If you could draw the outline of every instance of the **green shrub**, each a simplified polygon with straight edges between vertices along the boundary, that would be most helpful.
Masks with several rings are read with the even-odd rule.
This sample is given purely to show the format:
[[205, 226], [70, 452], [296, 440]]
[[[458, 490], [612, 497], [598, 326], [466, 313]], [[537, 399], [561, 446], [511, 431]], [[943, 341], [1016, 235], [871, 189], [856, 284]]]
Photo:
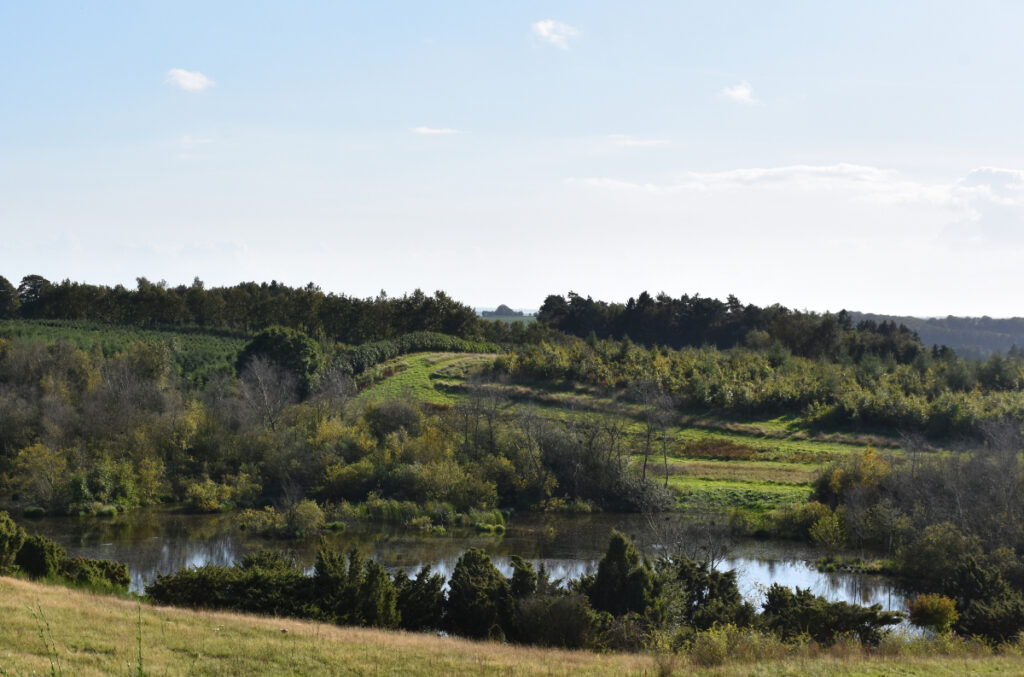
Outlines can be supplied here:
[[418, 435], [422, 424], [423, 416], [419, 408], [415, 403], [397, 399], [390, 399], [370, 405], [363, 415], [372, 433], [379, 441], [383, 441], [389, 434], [403, 430], [413, 436]]
[[287, 523], [285, 516], [280, 513], [272, 506], [265, 506], [262, 510], [248, 509], [243, 510], [238, 517], [239, 529], [270, 537], [282, 535], [286, 531]]
[[28, 506], [23, 511], [23, 515], [27, 518], [37, 518], [42, 517], [46, 515], [46, 509], [40, 506]]
[[843, 524], [840, 515], [836, 513], [832, 513], [824, 516], [817, 520], [811, 527], [808, 532], [811, 539], [814, 543], [822, 546], [830, 552], [833, 552], [842, 547], [846, 540], [846, 536]]
[[456, 564], [450, 581], [446, 614], [446, 625], [452, 633], [474, 638], [503, 637], [511, 627], [514, 619], [515, 605], [508, 582], [495, 567], [486, 553], [478, 548], [465, 551]]
[[182, 567], [178, 572], [168, 575], [158, 574], [155, 580], [144, 588], [146, 594], [155, 604], [198, 608], [234, 608], [230, 603], [229, 587], [236, 581], [236, 568], [211, 565], [206, 565], [201, 567], [189, 568]]
[[649, 618], [634, 612], [630, 612], [618, 617], [613, 617], [606, 612], [596, 612], [594, 616], [595, 624], [599, 638], [596, 642], [599, 647], [604, 649], [637, 653], [650, 645], [655, 630]]
[[118, 515], [118, 510], [116, 506], [112, 505], [105, 505], [99, 509], [96, 513], [97, 516], [104, 517], [114, 517]]
[[777, 633], [786, 641], [806, 634], [823, 645], [830, 645], [843, 635], [854, 635], [864, 645], [878, 645], [885, 627], [898, 624], [904, 616], [900, 613], [883, 611], [881, 605], [877, 604], [867, 607], [841, 602], [830, 602], [824, 598], [813, 595], [809, 589], [796, 588], [795, 592], [778, 584], [773, 584], [767, 591], [763, 609], [762, 621], [767, 628]]
[[15, 559], [15, 563], [20, 569], [33, 578], [47, 578], [54, 577], [59, 573], [61, 564], [66, 558], [66, 551], [54, 541], [39, 535], [32, 535], [25, 540]]
[[546, 595], [534, 594], [519, 600], [517, 606], [517, 629], [516, 640], [529, 644], [572, 649], [580, 649], [591, 645], [595, 629], [594, 624], [595, 614], [586, 597], [580, 594], [558, 595]]
[[443, 589], [444, 583], [443, 577], [437, 574], [431, 574], [429, 565], [420, 569], [415, 579], [408, 578], [404, 572], [399, 572], [395, 577], [394, 582], [397, 593], [397, 605], [400, 615], [400, 624], [403, 629], [413, 631], [436, 630], [442, 627], [444, 618], [445, 598]]
[[300, 502], [290, 509], [287, 514], [287, 523], [290, 534], [296, 536], [304, 536], [316, 533], [324, 526], [326, 519], [323, 511], [315, 501], [306, 499]]
[[0, 512], [0, 574], [10, 573], [15, 566], [15, 561], [26, 539], [26, 534], [23, 529], [14, 522], [6, 512]]
[[342, 466], [338, 464], [327, 468], [327, 485], [325, 493], [328, 498], [338, 500], [360, 501], [367, 498], [367, 494], [373, 489], [376, 483], [376, 471], [370, 459], [366, 458], [359, 461]]
[[727, 631], [723, 628], [714, 627], [697, 634], [690, 650], [690, 655], [694, 663], [702, 667], [712, 667], [722, 665], [727, 658], [729, 649]]
[[510, 580], [510, 589], [513, 596], [519, 599], [529, 596], [535, 593], [537, 589], [538, 577], [531, 564], [518, 555], [513, 555], [511, 559], [511, 565], [513, 569], [513, 574]]
[[821, 519], [830, 515], [831, 511], [827, 506], [817, 501], [811, 501], [806, 503], [771, 511], [770, 516], [774, 531], [781, 536], [800, 539], [810, 539], [810, 528]]
[[359, 591], [362, 624], [383, 628], [394, 628], [398, 627], [400, 619], [397, 603], [397, 596], [395, 588], [391, 579], [380, 564], [371, 560], [366, 563], [363, 579]]
[[948, 597], [938, 594], [925, 594], [919, 595], [919, 596], [908, 605], [909, 617], [910, 622], [919, 627], [930, 629], [938, 633], [943, 633], [949, 630], [960, 616], [956, 609], [956, 602]]
[[203, 481], [190, 484], [187, 488], [185, 494], [187, 507], [193, 512], [204, 513], [220, 512], [225, 508], [230, 497], [230, 489], [207, 478]]
[[927, 526], [920, 536], [897, 552], [896, 563], [901, 575], [913, 582], [918, 589], [926, 591], [943, 591], [952, 584], [952, 574], [960, 565], [973, 557], [980, 557], [982, 551], [978, 537], [966, 536], [951, 522]]
[[961, 614], [953, 629], [963, 636], [979, 636], [995, 642], [1005, 642], [1024, 632], [1024, 598], [1018, 590], [1013, 589], [997, 569], [985, 565], [973, 555], [964, 560], [954, 570], [944, 591], [958, 600], [957, 611]]
[[661, 597], [660, 602], [664, 618], [670, 624], [704, 631], [716, 625], [751, 626], [756, 618], [754, 608], [744, 601], [737, 585], [735, 571], [717, 571], [706, 562], [700, 564], [682, 555], [659, 562], [658, 573], [661, 584]]
[[105, 560], [76, 557], [64, 559], [61, 563], [59, 573], [61, 577], [77, 584], [95, 588], [126, 592], [130, 583], [130, 578], [127, 564]]

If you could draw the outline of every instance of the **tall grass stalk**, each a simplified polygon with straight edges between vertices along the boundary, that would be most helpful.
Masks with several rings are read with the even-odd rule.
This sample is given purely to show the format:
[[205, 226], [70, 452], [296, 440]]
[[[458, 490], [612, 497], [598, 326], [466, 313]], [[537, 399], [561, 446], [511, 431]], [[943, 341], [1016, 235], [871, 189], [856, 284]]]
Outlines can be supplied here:
[[38, 629], [38, 636], [45, 646], [50, 665], [50, 669], [51, 677], [62, 677], [64, 675], [59, 653], [54, 639], [49, 621], [43, 611], [41, 604], [37, 599], [35, 609], [30, 604], [27, 607], [34, 620], [36, 621]]

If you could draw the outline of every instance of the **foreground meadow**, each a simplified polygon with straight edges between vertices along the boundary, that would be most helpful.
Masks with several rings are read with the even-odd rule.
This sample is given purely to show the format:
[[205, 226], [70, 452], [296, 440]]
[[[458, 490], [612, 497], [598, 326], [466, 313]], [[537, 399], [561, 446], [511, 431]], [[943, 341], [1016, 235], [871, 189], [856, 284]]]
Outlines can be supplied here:
[[[8, 578], [0, 578], [0, 675], [56, 674], [73, 675], [147, 674], [152, 675], [602, 675], [905, 675], [1024, 674], [1024, 661], [1017, 650], [994, 656], [980, 645], [917, 644], [897, 645], [868, 656], [859, 648], [839, 644], [831, 650], [794, 649], [790, 656], [754, 663], [731, 658], [721, 667], [701, 667], [697, 657], [557, 651], [418, 634], [339, 627], [315, 622], [149, 606], [130, 600]], [[943, 649], [948, 655], [933, 655]]]

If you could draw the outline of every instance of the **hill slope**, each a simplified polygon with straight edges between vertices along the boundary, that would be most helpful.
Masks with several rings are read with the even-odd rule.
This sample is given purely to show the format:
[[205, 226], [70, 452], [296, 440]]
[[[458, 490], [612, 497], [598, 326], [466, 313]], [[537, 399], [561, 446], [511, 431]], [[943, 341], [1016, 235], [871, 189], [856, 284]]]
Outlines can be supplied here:
[[[753, 664], [737, 662], [709, 670], [697, 668], [687, 656], [655, 658], [649, 655], [592, 653], [540, 649], [417, 634], [344, 627], [295, 620], [136, 605], [133, 601], [0, 577], [0, 618], [5, 619], [0, 639], [0, 674], [72, 674], [85, 676], [118, 674], [199, 675], [572, 675], [797, 675], [919, 675], [1022, 674], [1024, 661], [1020, 656], [993, 656], [978, 648], [959, 647], [958, 656], [929, 656], [938, 646], [921, 646], [920, 655], [896, 657], [877, 654], [867, 656], [849, 646], [811, 656], [795, 656]], [[137, 670], [140, 636], [143, 671]]]
[[904, 325], [918, 333], [924, 346], [945, 345], [954, 349], [959, 356], [969, 358], [983, 358], [995, 352], [1005, 353], [1013, 346], [1024, 347], [1024, 318], [995, 319], [988, 317], [969, 317], [923, 318], [852, 312], [851, 316], [855, 323], [864, 320], [894, 322]]

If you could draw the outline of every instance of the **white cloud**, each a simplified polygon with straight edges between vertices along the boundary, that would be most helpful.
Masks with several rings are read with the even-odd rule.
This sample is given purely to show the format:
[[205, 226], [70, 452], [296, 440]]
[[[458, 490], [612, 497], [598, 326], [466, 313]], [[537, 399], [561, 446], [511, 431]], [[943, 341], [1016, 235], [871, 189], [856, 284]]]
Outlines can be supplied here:
[[447, 135], [462, 134], [460, 130], [449, 128], [436, 128], [425, 126], [410, 127], [410, 131], [416, 134], [425, 135]]
[[948, 235], [963, 239], [966, 243], [983, 245], [990, 242], [1015, 243], [1024, 243], [1024, 171], [1018, 170], [983, 167], [974, 169], [954, 185], [953, 192], [964, 211], [963, 216], [946, 230]]
[[211, 138], [198, 137], [190, 134], [185, 134], [180, 137], [179, 141], [182, 146], [189, 147], [193, 147], [193, 146], [209, 144], [215, 141]]
[[684, 172], [674, 181], [659, 184], [641, 183], [605, 178], [574, 179], [573, 182], [596, 186], [624, 189], [634, 188], [648, 192], [712, 191], [740, 187], [749, 187], [815, 190], [841, 184], [856, 184], [878, 186], [893, 185], [896, 180], [895, 172], [868, 166], [840, 163], [833, 165], [795, 165], [770, 168], [744, 168], [715, 172]]
[[628, 135], [615, 134], [607, 136], [611, 142], [616, 145], [626, 147], [649, 147], [670, 145], [671, 141], [663, 139], [653, 139], [639, 138]]
[[534, 23], [531, 27], [533, 34], [550, 44], [555, 46], [563, 50], [568, 50], [569, 46], [569, 40], [576, 38], [580, 35], [580, 31], [576, 28], [561, 22], [550, 19], [546, 19]]
[[743, 81], [732, 87], [726, 87], [719, 91], [721, 95], [737, 103], [748, 105], [758, 103], [752, 87], [747, 81]]
[[165, 77], [165, 82], [172, 84], [186, 91], [190, 91], [197, 92], [206, 89], [215, 83], [202, 73], [197, 71], [191, 71], [175, 68], [168, 71]]
[[[635, 196], [634, 200], [657, 200], [685, 211], [695, 204], [710, 205], [723, 212], [745, 204], [751, 219], [765, 221], [784, 219], [783, 215], [804, 214], [789, 221], [794, 228], [800, 220], [811, 231], [816, 225], [838, 233], [836, 224], [843, 223], [854, 233], [874, 232], [884, 246], [885, 237], [911, 233], [941, 242], [954, 249], [963, 245], [1024, 246], [1024, 170], [977, 167], [955, 181], [929, 182], [902, 175], [895, 170], [847, 163], [828, 165], [795, 165], [765, 168], [744, 168], [715, 172], [685, 172], [663, 182], [637, 181], [606, 177], [571, 178], [566, 183], [606, 192]], [[860, 220], [850, 219], [856, 213]]]

